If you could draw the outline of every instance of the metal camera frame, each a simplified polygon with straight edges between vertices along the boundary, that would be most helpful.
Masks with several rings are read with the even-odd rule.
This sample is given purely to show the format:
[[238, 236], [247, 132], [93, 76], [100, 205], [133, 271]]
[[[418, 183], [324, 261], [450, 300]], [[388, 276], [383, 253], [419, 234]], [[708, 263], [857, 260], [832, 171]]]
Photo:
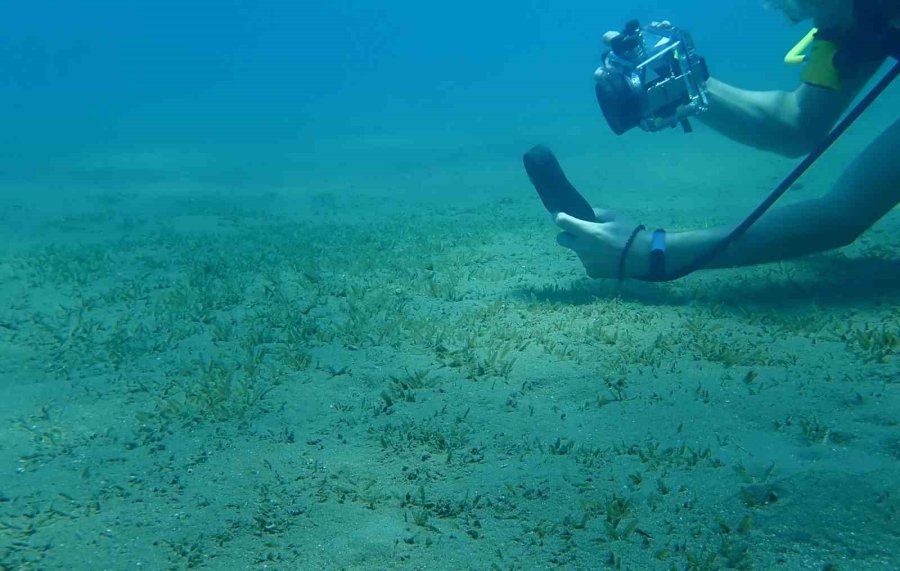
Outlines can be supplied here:
[[[697, 54], [690, 34], [675, 27], [652, 26], [639, 28], [640, 44], [629, 54], [619, 55], [612, 49], [604, 55], [604, 66], [607, 70], [616, 72], [624, 76], [633, 94], [637, 94], [641, 105], [639, 126], [648, 131], [657, 131], [680, 124], [687, 133], [691, 128], [687, 118], [705, 112], [709, 106], [709, 98], [705, 83], [709, 76], [704, 59]], [[636, 55], [640, 57], [648, 53], [652, 55], [636, 62], [632, 57]], [[660, 77], [646, 84], [647, 76], [652, 74]], [[656, 71], [662, 66], [669, 72], [661, 75]], [[680, 102], [675, 109], [670, 108], [674, 102]]]

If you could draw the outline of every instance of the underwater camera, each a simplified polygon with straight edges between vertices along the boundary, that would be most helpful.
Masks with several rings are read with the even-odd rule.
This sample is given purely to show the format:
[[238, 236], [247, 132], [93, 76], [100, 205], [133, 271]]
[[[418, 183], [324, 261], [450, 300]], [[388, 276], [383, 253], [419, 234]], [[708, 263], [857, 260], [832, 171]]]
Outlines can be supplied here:
[[610, 41], [610, 49], [603, 54], [603, 61], [596, 78], [596, 95], [603, 114], [617, 136], [637, 126], [651, 132], [680, 124], [687, 133], [692, 130], [687, 118], [705, 112], [709, 106], [706, 82], [709, 76], [705, 60], [696, 53], [690, 35], [677, 27], [658, 25], [641, 27], [638, 21], [634, 20], [627, 23], [623, 32]]

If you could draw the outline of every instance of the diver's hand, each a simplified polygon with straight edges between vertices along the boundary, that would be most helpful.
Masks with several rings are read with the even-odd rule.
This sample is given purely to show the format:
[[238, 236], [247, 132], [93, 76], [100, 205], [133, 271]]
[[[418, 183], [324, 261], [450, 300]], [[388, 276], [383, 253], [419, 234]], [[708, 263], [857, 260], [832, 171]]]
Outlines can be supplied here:
[[[617, 31], [608, 31], [603, 36], [603, 41], [607, 46], [611, 46], [613, 40], [621, 35], [621, 33]], [[672, 27], [671, 21], [666, 20], [660, 21], [651, 21], [651, 27], [656, 27], [666, 29]], [[602, 66], [595, 69], [595, 80], [599, 80], [601, 78], [605, 68]]]
[[[563, 231], [557, 237], [557, 243], [574, 251], [584, 266], [589, 277], [594, 278], [618, 278], [620, 259], [626, 243], [637, 225], [613, 211], [594, 208], [596, 222], [589, 222], [572, 217], [564, 213], [556, 213], [553, 220]], [[645, 231], [638, 234], [629, 250], [625, 264], [624, 278], [649, 274], [649, 260], [650, 236]]]
[[[621, 35], [620, 32], [614, 31], [607, 31], [603, 36], [603, 40], [605, 44], [610, 45], [615, 38]], [[672, 28], [671, 22], [667, 20], [663, 20], [661, 21], [652, 21], [650, 25], [652, 27], [663, 29], [667, 29]]]

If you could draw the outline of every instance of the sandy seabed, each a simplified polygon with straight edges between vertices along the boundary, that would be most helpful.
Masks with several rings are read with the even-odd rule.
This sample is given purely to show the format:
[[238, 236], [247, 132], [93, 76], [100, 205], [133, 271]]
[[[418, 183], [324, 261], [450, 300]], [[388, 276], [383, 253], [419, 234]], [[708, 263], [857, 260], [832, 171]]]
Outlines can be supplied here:
[[[59, 213], [29, 225], [26, 198], [2, 212], [10, 232], [0, 259], [0, 569], [900, 569], [900, 371], [897, 358], [900, 317], [899, 219], [893, 212], [850, 248], [800, 261], [703, 273], [670, 284], [616, 283], [587, 280], [577, 259], [555, 245], [553, 229], [524, 180], [498, 177], [499, 192], [452, 201], [424, 198], [410, 209], [410, 193], [372, 196], [330, 190], [276, 191], [262, 199], [187, 192], [152, 201], [129, 192], [104, 191], [88, 196], [78, 213]], [[729, 192], [684, 165], [704, 158], [656, 157], [673, 197], [650, 204], [621, 189], [619, 201], [636, 215], [678, 228], [721, 222]], [[759, 195], [784, 165], [762, 162], [753, 182]], [[429, 184], [461, 182], [432, 172]], [[676, 199], [688, 186], [695, 195], [690, 205]], [[394, 184], [409, 187], [414, 176], [405, 171]]]

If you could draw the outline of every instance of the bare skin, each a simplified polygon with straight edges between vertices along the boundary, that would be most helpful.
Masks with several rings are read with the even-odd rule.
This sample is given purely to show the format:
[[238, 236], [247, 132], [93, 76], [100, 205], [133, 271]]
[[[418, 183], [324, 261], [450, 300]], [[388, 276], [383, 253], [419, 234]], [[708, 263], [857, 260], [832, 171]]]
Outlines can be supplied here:
[[[900, 119], [893, 123], [855, 159], [825, 196], [771, 210], [724, 252], [712, 261], [706, 268], [738, 267], [782, 260], [837, 248], [850, 243], [900, 202], [900, 166], [896, 149], [900, 146], [900, 123]], [[763, 92], [742, 90], [713, 79], [708, 82], [712, 107], [700, 120], [727, 137], [754, 147], [792, 157], [803, 156], [826, 134], [877, 70], [880, 62], [875, 62], [843, 81], [842, 89], [837, 91], [804, 84], [792, 92]], [[623, 247], [637, 224], [610, 210], [595, 209], [598, 222], [585, 222], [561, 213], [553, 218], [562, 231], [556, 241], [577, 254], [591, 278], [616, 278]], [[674, 269], [685, 266], [730, 233], [733, 227], [723, 226], [716, 228], [667, 234], [667, 268]], [[626, 260], [624, 277], [638, 277], [648, 274], [650, 232], [641, 232], [636, 238]]]
[[[836, 182], [831, 192], [822, 197], [771, 210], [730, 247], [706, 267], [713, 268], [746, 266], [782, 260], [837, 248], [851, 243], [863, 232], [900, 202], [900, 162], [897, 157], [897, 149], [900, 145], [900, 119], [887, 129], [859, 155]], [[591, 223], [576, 219], [562, 213], [556, 215], [555, 222], [563, 230], [558, 237], [558, 244], [573, 250], [579, 257], [591, 278], [616, 278], [622, 249], [636, 224], [612, 211], [595, 209], [599, 223]], [[722, 227], [668, 234], [667, 267], [674, 269], [683, 267], [708, 250], [731, 231], [732, 227]], [[649, 232], [641, 232], [636, 239], [625, 263], [625, 277], [638, 277], [649, 273]]]

